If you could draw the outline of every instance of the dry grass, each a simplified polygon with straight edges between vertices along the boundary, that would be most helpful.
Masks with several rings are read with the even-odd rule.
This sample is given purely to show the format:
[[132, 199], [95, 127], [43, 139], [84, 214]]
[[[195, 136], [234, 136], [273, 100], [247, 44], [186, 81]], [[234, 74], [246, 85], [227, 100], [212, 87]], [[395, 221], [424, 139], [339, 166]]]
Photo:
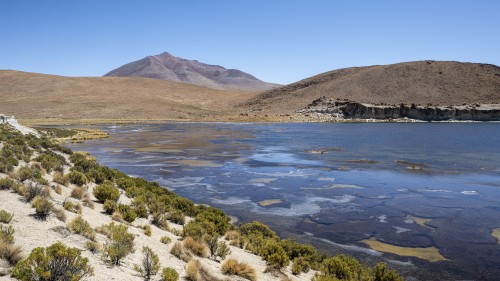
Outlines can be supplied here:
[[71, 197], [75, 198], [76, 199], [80, 200], [85, 196], [86, 192], [83, 188], [79, 187], [76, 187], [72, 189], [71, 193]]
[[189, 280], [194, 281], [200, 281], [202, 280], [201, 269], [202, 267], [200, 261], [195, 259], [193, 259], [189, 261], [186, 266], [186, 273]]
[[65, 177], [63, 173], [59, 172], [55, 172], [53, 177], [53, 181], [64, 186], [68, 186], [69, 185], [69, 181], [68, 177]]
[[12, 265], [14, 265], [23, 258], [22, 249], [20, 246], [15, 245], [12, 243], [4, 239], [0, 239], [0, 257], [6, 260]]
[[74, 219], [68, 224], [68, 229], [77, 234], [79, 234], [91, 240], [95, 240], [95, 233], [89, 223], [80, 216], [79, 216]]
[[152, 234], [152, 229], [150, 225], [145, 225], [143, 226], [142, 226], [145, 235], [150, 237]]
[[181, 242], [175, 242], [171, 249], [170, 253], [179, 259], [185, 262], [188, 262], [192, 257], [191, 253], [186, 249], [185, 248]]
[[233, 275], [237, 275], [244, 278], [249, 280], [256, 281], [257, 279], [257, 275], [256, 270], [249, 265], [245, 263], [240, 263], [236, 260], [231, 258], [223, 262], [221, 266], [221, 270], [226, 274]]
[[55, 188], [53, 188], [56, 193], [60, 195], [62, 194], [62, 187], [59, 185], [55, 186], [53, 187]]
[[66, 216], [65, 210], [60, 208], [54, 208], [53, 212], [57, 219], [63, 222], [66, 222], [67, 217]]
[[91, 198], [90, 194], [87, 192], [86, 191], [84, 197], [82, 201], [84, 205], [85, 206], [90, 207], [88, 208], [94, 209], [95, 207], [94, 203]]
[[200, 257], [208, 257], [208, 256], [210, 252], [208, 245], [206, 243], [199, 241], [197, 241], [191, 237], [186, 237], [183, 242], [183, 246], [194, 254]]

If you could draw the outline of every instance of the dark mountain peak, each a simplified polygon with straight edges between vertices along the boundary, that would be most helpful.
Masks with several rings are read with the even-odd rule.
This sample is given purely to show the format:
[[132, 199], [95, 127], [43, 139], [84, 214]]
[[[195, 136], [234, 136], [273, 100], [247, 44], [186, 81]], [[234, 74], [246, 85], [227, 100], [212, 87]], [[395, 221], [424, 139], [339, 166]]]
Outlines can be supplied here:
[[196, 60], [189, 60], [173, 56], [167, 52], [156, 55], [148, 56], [140, 60], [129, 63], [118, 68], [104, 75], [105, 76], [136, 77], [143, 77], [160, 79], [169, 81], [180, 82], [198, 85], [215, 89], [235, 89], [255, 91], [266, 90], [274, 88], [280, 85], [264, 82], [249, 74], [236, 69], [227, 69], [221, 66], [202, 63]]

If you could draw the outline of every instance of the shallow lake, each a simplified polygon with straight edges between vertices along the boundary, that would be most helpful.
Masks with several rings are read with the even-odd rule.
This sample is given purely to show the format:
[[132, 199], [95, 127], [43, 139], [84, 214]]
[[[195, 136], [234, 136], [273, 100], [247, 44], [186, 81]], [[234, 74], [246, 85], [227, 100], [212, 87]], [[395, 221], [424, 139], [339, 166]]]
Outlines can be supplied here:
[[495, 235], [500, 237], [500, 124], [491, 123], [333, 124], [244, 124], [222, 123], [169, 123], [165, 124], [104, 126], [99, 127], [110, 133], [110, 138], [69, 145], [73, 150], [90, 152], [103, 164], [131, 175], [153, 180], [198, 203], [204, 203], [219, 207], [242, 222], [260, 220], [268, 224], [281, 235], [314, 244], [328, 253], [348, 253], [367, 263], [382, 261], [388, 262], [406, 276], [424, 280], [454, 280], [458, 279], [495, 280], [500, 276], [500, 245]]

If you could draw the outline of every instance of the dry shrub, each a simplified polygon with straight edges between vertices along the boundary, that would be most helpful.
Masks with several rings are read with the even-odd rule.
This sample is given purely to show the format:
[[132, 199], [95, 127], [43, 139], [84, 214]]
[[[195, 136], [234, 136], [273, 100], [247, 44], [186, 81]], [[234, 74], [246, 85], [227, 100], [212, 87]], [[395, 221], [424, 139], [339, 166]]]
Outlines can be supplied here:
[[221, 270], [226, 274], [233, 275], [237, 275], [246, 279], [254, 281], [258, 279], [257, 278], [256, 270], [249, 265], [245, 263], [240, 263], [236, 260], [231, 258], [223, 262], [221, 266]]
[[49, 215], [53, 213], [54, 207], [52, 203], [48, 201], [48, 199], [44, 197], [36, 196], [32, 201], [32, 207], [35, 208], [35, 217], [36, 217], [41, 220], [46, 220]]
[[84, 197], [82, 201], [84, 205], [85, 206], [90, 207], [88, 208], [94, 209], [94, 203], [91, 198], [90, 194], [87, 192], [86, 191]]
[[85, 248], [90, 251], [90, 252], [94, 254], [100, 251], [101, 250], [101, 246], [98, 242], [92, 241], [87, 241]]
[[65, 210], [60, 208], [54, 208], [54, 211], [53, 211], [57, 219], [63, 222], [66, 222], [66, 217]]
[[62, 185], [67, 186], [69, 185], [69, 181], [68, 177], [64, 176], [63, 173], [59, 172], [56, 172], [53, 177], [53, 181], [57, 183]]
[[74, 219], [68, 224], [68, 229], [77, 234], [79, 234], [91, 240], [95, 240], [95, 233], [89, 223], [80, 216], [79, 216]]
[[81, 214], [83, 209], [81, 205], [82, 204], [71, 202], [73, 201], [66, 200], [65, 202], [64, 200], [63, 206], [65, 210], [69, 211], [74, 213]]
[[194, 281], [200, 281], [202, 280], [201, 269], [201, 264], [199, 260], [193, 259], [189, 261], [186, 266], [186, 273], [188, 277], [189, 280]]
[[80, 200], [84, 197], [85, 193], [86, 193], [84, 189], [80, 187], [76, 187], [72, 189], [71, 193], [71, 197], [75, 198], [76, 199]]
[[33, 182], [30, 182], [24, 186], [25, 188], [23, 192], [26, 200], [27, 202], [31, 202], [35, 197], [48, 197], [50, 194], [50, 189], [46, 188], [43, 186], [37, 183]]
[[226, 233], [224, 237], [227, 241], [230, 241], [240, 239], [241, 235], [238, 231], [232, 230], [231, 230], [227, 232]]
[[170, 241], [172, 241], [170, 237], [166, 236], [162, 236], [160, 239], [160, 242], [164, 244], [168, 244], [172, 242]]
[[15, 265], [19, 260], [23, 259], [22, 248], [4, 239], [0, 239], [0, 258], [7, 260], [11, 265]]
[[209, 253], [209, 249], [207, 245], [203, 242], [197, 241], [191, 237], [186, 237], [183, 242], [184, 247], [191, 251], [194, 254], [201, 257], [208, 257]]
[[189, 261], [190, 260], [192, 256], [190, 252], [185, 249], [181, 242], [175, 242], [171, 249], [170, 253], [181, 260], [185, 262]]
[[150, 237], [152, 234], [152, 229], [150, 225], [145, 225], [141, 228], [143, 228], [144, 232], [145, 235]]
[[62, 193], [62, 189], [60, 185], [58, 185], [54, 187], [54, 191], [58, 194], [61, 195]]
[[123, 223], [125, 223], [125, 221], [122, 214], [118, 211], [115, 211], [112, 215], [112, 220]]

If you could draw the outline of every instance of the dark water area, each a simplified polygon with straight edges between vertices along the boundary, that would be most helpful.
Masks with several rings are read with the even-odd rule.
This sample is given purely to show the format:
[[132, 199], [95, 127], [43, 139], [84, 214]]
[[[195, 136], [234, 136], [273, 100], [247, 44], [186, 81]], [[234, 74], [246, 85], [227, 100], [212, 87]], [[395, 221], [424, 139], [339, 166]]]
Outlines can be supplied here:
[[500, 236], [500, 124], [489, 123], [343, 124], [243, 124], [221, 123], [167, 123], [168, 124], [103, 126], [99, 127], [110, 133], [110, 138], [69, 145], [73, 150], [91, 152], [100, 163], [132, 175], [155, 181], [194, 201], [219, 207], [242, 222], [260, 220], [269, 225], [281, 235], [310, 243], [331, 254], [348, 253], [369, 264], [383, 261], [398, 269], [409, 280], [500, 280], [500, 245], [495, 235]]

